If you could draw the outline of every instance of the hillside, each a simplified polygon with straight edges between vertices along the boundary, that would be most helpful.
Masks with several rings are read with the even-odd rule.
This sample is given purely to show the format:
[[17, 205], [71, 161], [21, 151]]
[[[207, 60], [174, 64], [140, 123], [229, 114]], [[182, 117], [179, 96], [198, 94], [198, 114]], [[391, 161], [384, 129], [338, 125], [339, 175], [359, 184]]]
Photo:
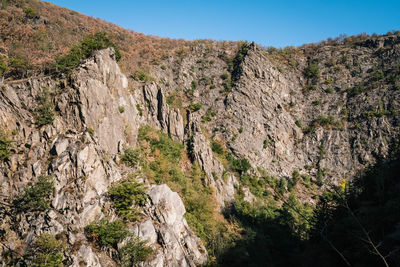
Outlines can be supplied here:
[[398, 156], [400, 92], [400, 33], [394, 32], [379, 36], [361, 35], [284, 49], [266, 48], [247, 42], [184, 41], [148, 36], [41, 1], [3, 1], [0, 13], [0, 85], [0, 261], [2, 265], [31, 266], [305, 266], [397, 266], [400, 261]]

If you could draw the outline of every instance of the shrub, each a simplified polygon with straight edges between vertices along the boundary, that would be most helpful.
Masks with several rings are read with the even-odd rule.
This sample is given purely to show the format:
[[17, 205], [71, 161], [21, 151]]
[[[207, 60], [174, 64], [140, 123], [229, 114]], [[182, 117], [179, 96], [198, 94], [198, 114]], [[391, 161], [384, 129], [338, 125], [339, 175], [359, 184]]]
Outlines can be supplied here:
[[303, 132], [306, 134], [315, 132], [316, 127], [320, 126], [323, 127], [328, 127], [335, 130], [344, 130], [344, 128], [343, 123], [339, 120], [337, 120], [332, 116], [331, 115], [327, 116], [320, 115], [312, 122], [310, 126], [305, 129], [303, 129]]
[[167, 97], [166, 101], [168, 105], [172, 105], [174, 103], [176, 95], [171, 95]]
[[227, 78], [224, 83], [224, 93], [228, 93], [231, 92], [232, 88], [232, 82], [230, 78]]
[[299, 126], [297, 127], [302, 128], [302, 121], [300, 120], [296, 120], [295, 122], [296, 126]]
[[263, 148], [266, 149], [269, 145], [269, 138], [266, 138], [263, 143]]
[[368, 118], [377, 117], [381, 117], [391, 115], [393, 112], [384, 108], [382, 103], [380, 101], [378, 108], [376, 109], [374, 109], [370, 107], [369, 110], [364, 111], [363, 114], [365, 116]]
[[288, 189], [290, 190], [296, 186], [299, 180], [300, 176], [300, 174], [298, 170], [294, 170], [292, 174], [292, 178], [289, 180], [288, 185]]
[[0, 161], [7, 161], [11, 153], [12, 141], [8, 139], [4, 133], [0, 131]]
[[317, 89], [316, 85], [312, 84], [308, 84], [308, 86], [307, 84], [303, 91], [304, 92], [315, 91]]
[[136, 81], [137, 80], [144, 82], [148, 82], [156, 80], [155, 79], [147, 73], [141, 70], [137, 71], [133, 74], [133, 77]]
[[136, 107], [137, 110], [140, 116], [144, 115], [143, 114], [143, 110], [140, 105], [141, 104], [137, 104]]
[[24, 188], [24, 192], [14, 201], [14, 206], [18, 211], [25, 212], [31, 211], [34, 212], [36, 211], [41, 212], [49, 209], [54, 189], [54, 182], [50, 176], [40, 176], [35, 184], [29, 183], [28, 187]]
[[36, 99], [39, 105], [35, 108], [34, 112], [34, 116], [36, 121], [36, 123], [39, 127], [45, 125], [52, 123], [54, 119], [55, 115], [55, 107], [51, 99], [51, 95], [50, 90], [46, 87], [44, 87], [41, 92], [40, 91]]
[[303, 73], [306, 78], [310, 80], [312, 84], [316, 84], [319, 82], [320, 78], [320, 70], [317, 62], [315, 60], [314, 62], [308, 61], [308, 65], [307, 66], [304, 70]]
[[284, 178], [280, 178], [282, 179], [279, 179], [277, 186], [277, 193], [280, 195], [284, 195], [284, 194], [286, 191], [286, 187], [287, 183], [285, 179]]
[[212, 143], [212, 151], [218, 154], [222, 155], [224, 152], [221, 144], [213, 140]]
[[118, 109], [120, 113], [124, 113], [125, 109], [123, 106], [119, 106]]
[[319, 169], [318, 168], [316, 177], [317, 179], [316, 183], [320, 188], [323, 184], [323, 178], [325, 174], [325, 170], [321, 169]]
[[97, 243], [100, 247], [106, 246], [110, 246], [117, 249], [117, 244], [127, 237], [129, 232], [122, 220], [118, 220], [111, 222], [104, 218], [99, 221], [90, 223], [85, 229], [86, 234], [90, 240]]
[[86, 130], [89, 134], [93, 136], [95, 132], [93, 128], [89, 127], [87, 127]]
[[355, 96], [360, 94], [366, 91], [366, 87], [362, 84], [358, 84], [356, 85], [352, 88], [350, 88], [347, 90], [349, 94], [350, 97]]
[[220, 76], [221, 78], [221, 79], [225, 80], [229, 78], [229, 77], [228, 73], [224, 73]]
[[333, 89], [330, 87], [326, 89], [325, 92], [329, 94], [332, 94], [333, 93]]
[[330, 115], [326, 117], [321, 115], [320, 116], [319, 115], [315, 121], [317, 123], [321, 126], [332, 126], [334, 128], [339, 128], [343, 127], [342, 123], [339, 121], [335, 120], [335, 118], [334, 117]]
[[7, 59], [4, 57], [0, 55], [0, 77], [4, 75], [5, 71], [6, 72], [8, 68]]
[[208, 109], [205, 115], [202, 116], [202, 122], [207, 122], [211, 121], [213, 117], [217, 115], [217, 112], [213, 110], [212, 106], [211, 108]]
[[121, 161], [127, 165], [127, 166], [134, 167], [137, 165], [139, 161], [140, 151], [132, 148], [127, 148], [124, 150], [124, 154], [121, 157]]
[[138, 182], [134, 181], [133, 177], [129, 177], [129, 179], [118, 183], [109, 189], [109, 194], [111, 199], [118, 214], [122, 216], [129, 221], [134, 221], [138, 219], [139, 210], [132, 206], [137, 205], [144, 205], [147, 199], [147, 196], [143, 187], [143, 184]]
[[196, 81], [192, 81], [191, 84], [191, 88], [193, 92], [196, 88], [197, 88], [198, 84]]
[[312, 105], [317, 106], [321, 104], [321, 100], [319, 99], [315, 100], [312, 102]]
[[129, 267], [133, 266], [139, 262], [147, 260], [151, 255], [153, 251], [152, 247], [146, 246], [146, 241], [142, 241], [142, 240], [135, 236], [131, 238], [131, 239], [126, 245], [121, 248], [120, 253], [121, 265], [125, 267]]
[[29, 61], [26, 57], [22, 56], [16, 56], [8, 59], [8, 68], [10, 69], [11, 75], [16, 75], [14, 76], [22, 77], [26, 74], [27, 70], [31, 69], [32, 68], [30, 64], [29, 65]]
[[230, 154], [229, 153], [227, 158], [228, 160], [232, 165], [233, 170], [237, 172], [241, 175], [247, 172], [251, 167], [251, 165], [249, 161], [245, 158], [237, 159], [233, 157], [234, 156]]
[[201, 109], [202, 108], [202, 104], [200, 103], [194, 103], [192, 101], [189, 105], [189, 107], [188, 107], [191, 112], [195, 112]]
[[78, 66], [81, 61], [91, 56], [95, 51], [111, 47], [113, 47], [115, 51], [116, 60], [118, 61], [122, 58], [118, 48], [109, 38], [105, 32], [99, 32], [93, 35], [90, 35], [82, 40], [79, 44], [72, 47], [67, 55], [61, 56], [56, 59], [55, 67], [57, 71], [69, 73], [73, 69]]
[[233, 65], [232, 76], [234, 77], [238, 77], [238, 76], [241, 71], [241, 64], [248, 53], [250, 46], [250, 44], [249, 43], [245, 41], [246, 42], [239, 42], [240, 47], [234, 59], [233, 60]]
[[27, 254], [27, 259], [31, 261], [31, 266], [38, 267], [60, 267], [64, 266], [62, 261], [63, 259], [63, 255], [66, 245], [61, 241], [57, 240], [54, 236], [49, 233], [43, 233], [36, 238], [29, 250]]
[[25, 14], [26, 17], [30, 19], [36, 19], [40, 18], [40, 14], [37, 12], [31, 7], [26, 7], [24, 8], [23, 9], [23, 10]]

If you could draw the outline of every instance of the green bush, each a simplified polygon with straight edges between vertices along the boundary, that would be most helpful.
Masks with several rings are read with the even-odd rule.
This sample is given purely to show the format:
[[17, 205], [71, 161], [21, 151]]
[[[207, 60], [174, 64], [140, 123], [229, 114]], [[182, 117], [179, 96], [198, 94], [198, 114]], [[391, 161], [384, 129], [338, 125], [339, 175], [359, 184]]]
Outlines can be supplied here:
[[221, 78], [221, 79], [225, 80], [229, 78], [229, 77], [228, 73], [224, 73], [220, 76]]
[[125, 109], [123, 106], [119, 106], [118, 109], [120, 113], [124, 113]]
[[205, 115], [202, 116], [202, 122], [207, 122], [211, 121], [213, 117], [217, 115], [217, 112], [213, 110], [212, 106], [211, 108], [210, 108], [206, 111]]
[[320, 188], [323, 184], [323, 178], [325, 175], [325, 170], [321, 169], [319, 169], [318, 168], [316, 177], [317, 181], [316, 179], [316, 183]]
[[153, 131], [150, 127], [146, 126], [145, 127], [141, 127], [139, 130], [139, 141], [144, 140], [148, 141], [150, 144], [150, 146], [153, 153], [156, 149], [158, 150], [166, 157], [173, 160], [178, 161], [181, 159], [181, 155], [183, 148], [184, 148], [182, 144], [178, 142], [174, 142], [168, 135], [162, 132], [157, 132], [158, 138], [153, 138], [150, 136], [148, 136], [148, 133]]
[[97, 243], [100, 247], [106, 246], [110, 246], [117, 249], [117, 244], [128, 236], [129, 232], [126, 226], [122, 220], [118, 220], [111, 222], [104, 218], [99, 221], [90, 223], [85, 229], [86, 234], [90, 240]]
[[127, 166], [134, 167], [138, 164], [140, 155], [140, 151], [132, 148], [127, 148], [124, 150], [124, 154], [121, 157], [121, 161], [127, 165]]
[[40, 176], [35, 184], [29, 183], [28, 187], [24, 188], [24, 192], [14, 201], [14, 206], [18, 211], [22, 212], [26, 212], [30, 211], [37, 212], [35, 211], [41, 212], [45, 211], [49, 209], [54, 189], [55, 188], [53, 179], [49, 176]]
[[363, 114], [365, 116], [368, 118], [377, 117], [381, 117], [391, 115], [393, 114], [393, 112], [384, 108], [382, 103], [380, 101], [378, 108], [374, 109], [370, 107], [369, 110], [364, 111]]
[[36, 19], [40, 18], [40, 14], [37, 12], [31, 7], [27, 7], [23, 8], [23, 10], [24, 12], [26, 17], [32, 19]]
[[320, 79], [320, 70], [317, 62], [315, 61], [308, 61], [308, 65], [307, 66], [304, 70], [303, 73], [305, 77], [311, 81], [311, 84], [315, 84], [314, 85], [318, 83]]
[[140, 105], [141, 104], [137, 104], [136, 107], [137, 110], [140, 116], [144, 115], [143, 114], [143, 110]]
[[221, 144], [213, 140], [211, 145], [212, 145], [211, 147], [213, 152], [214, 152], [221, 155], [225, 152], [224, 151]]
[[30, 266], [37, 267], [60, 267], [64, 266], [63, 261], [62, 263], [63, 258], [63, 254], [65, 250], [66, 246], [62, 241], [57, 240], [54, 236], [49, 233], [43, 233], [39, 236], [38, 236], [30, 247], [26, 256], [27, 259], [31, 262]]
[[34, 115], [36, 122], [36, 123], [39, 127], [45, 125], [52, 123], [55, 117], [55, 107], [52, 101], [51, 96], [50, 90], [46, 87], [44, 87], [41, 92], [40, 91], [36, 99], [38, 104], [34, 111]]
[[306, 134], [310, 133], [314, 133], [316, 128], [319, 126], [324, 127], [330, 128], [336, 130], [340, 130], [340, 131], [344, 130], [344, 126], [342, 122], [343, 121], [337, 120], [332, 116], [331, 115], [327, 116], [319, 115], [307, 128], [303, 129], [303, 133]]
[[232, 91], [232, 80], [229, 78], [227, 78], [224, 83], [224, 91], [223, 91], [224, 93], [228, 93]]
[[343, 126], [341, 122], [337, 120], [332, 116], [331, 115], [327, 116], [323, 116], [321, 115], [317, 117], [317, 118], [314, 122], [319, 124], [319, 125], [324, 127], [325, 126], [331, 126], [332, 128], [339, 129], [343, 128]]
[[198, 84], [196, 81], [192, 81], [191, 84], [191, 88], [193, 92], [196, 88], [197, 88]]
[[140, 205], [144, 205], [147, 199], [147, 196], [143, 187], [143, 184], [136, 182], [133, 177], [129, 177], [128, 180], [122, 181], [111, 187], [108, 192], [116, 210], [118, 214], [128, 221], [136, 221], [139, 217], [139, 211], [133, 206]]
[[102, 32], [98, 32], [85, 38], [78, 44], [72, 47], [70, 51], [67, 55], [61, 56], [56, 59], [55, 67], [57, 71], [69, 73], [76, 67], [78, 66], [81, 61], [91, 56], [95, 51], [111, 47], [113, 47], [115, 51], [116, 60], [119, 61], [121, 57], [118, 47], [110, 40], [106, 33]]
[[188, 107], [191, 112], [195, 112], [201, 109], [202, 108], [202, 104], [200, 103], [194, 103], [192, 101], [189, 105], [189, 107]]
[[11, 75], [14, 75], [18, 77], [22, 77], [26, 74], [27, 70], [31, 69], [31, 64], [30, 66], [29, 61], [26, 57], [22, 56], [16, 56], [8, 59], [8, 68]]
[[349, 96], [353, 97], [354, 96], [358, 95], [366, 91], [368, 89], [364, 86], [366, 85], [360, 84], [358, 84], [353, 87], [348, 89]]
[[138, 263], [146, 260], [150, 257], [153, 251], [152, 247], [146, 246], [146, 241], [141, 241], [138, 237], [134, 236], [127, 244], [120, 249], [120, 253], [121, 265], [124, 267], [129, 267], [133, 266]]
[[174, 103], [176, 95], [173, 94], [173, 95], [168, 96], [166, 100], [166, 101], [168, 105], [172, 105]]
[[317, 88], [317, 86], [313, 84], [309, 84], [305, 86], [307, 87], [304, 88], [304, 92], [315, 91]]
[[281, 195], [285, 195], [284, 194], [286, 191], [287, 182], [284, 178], [280, 178], [282, 179], [279, 179], [277, 186], [277, 193]]
[[11, 153], [12, 141], [8, 139], [4, 133], [0, 131], [0, 161], [7, 161]]
[[4, 75], [4, 74], [8, 69], [7, 58], [4, 57], [0, 55], [0, 77]]
[[154, 78], [144, 71], [143, 70], [139, 70], [137, 71], [133, 74], [133, 78], [136, 80], [144, 82], [148, 82], [156, 80]]
[[296, 186], [299, 180], [300, 176], [300, 174], [298, 170], [294, 170], [292, 174], [292, 178], [290, 180], [289, 178], [288, 185], [288, 190], [290, 190]]
[[312, 105], [317, 106], [321, 104], [321, 100], [319, 99], [312, 101]]
[[302, 121], [300, 120], [296, 120], [295, 122], [296, 126], [299, 126], [297, 127], [302, 128]]
[[268, 137], [264, 140], [263, 144], [263, 148], [265, 149], [269, 146], [269, 142], [270, 142]]
[[234, 158], [232, 154], [228, 152], [227, 156], [227, 160], [231, 163], [232, 167], [233, 170], [237, 172], [241, 175], [247, 172], [251, 167], [251, 165], [249, 161], [245, 158], [238, 159]]
[[330, 87], [325, 90], [325, 92], [329, 94], [332, 94], [333, 92], [333, 88]]

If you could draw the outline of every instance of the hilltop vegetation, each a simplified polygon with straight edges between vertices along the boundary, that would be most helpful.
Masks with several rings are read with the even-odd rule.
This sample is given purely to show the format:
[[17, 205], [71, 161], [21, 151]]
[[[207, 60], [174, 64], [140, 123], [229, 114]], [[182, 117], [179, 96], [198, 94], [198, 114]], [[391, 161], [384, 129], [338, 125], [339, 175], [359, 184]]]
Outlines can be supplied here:
[[158, 65], [161, 59], [173, 55], [181, 55], [188, 52], [194, 43], [186, 41], [149, 36], [124, 29], [116, 25], [94, 18], [83, 15], [77, 12], [56, 6], [48, 2], [36, 0], [3, 0], [0, 12], [0, 30], [2, 37], [0, 41], [0, 75], [24, 77], [37, 73], [46, 73], [51, 67], [56, 58], [66, 54], [75, 45], [88, 36], [101, 32], [106, 33], [115, 44], [121, 49], [122, 61], [120, 65], [127, 73], [134, 73], [139, 70], [149, 70], [150, 66]]

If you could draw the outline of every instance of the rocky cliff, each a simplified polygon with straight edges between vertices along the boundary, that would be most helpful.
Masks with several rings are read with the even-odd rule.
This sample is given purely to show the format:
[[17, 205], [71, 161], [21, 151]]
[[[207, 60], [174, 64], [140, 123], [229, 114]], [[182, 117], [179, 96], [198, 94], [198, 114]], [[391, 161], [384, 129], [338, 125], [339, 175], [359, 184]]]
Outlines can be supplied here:
[[[96, 53], [75, 71], [68, 86], [50, 78], [35, 78], [5, 84], [1, 92], [1, 106], [2, 130], [13, 132], [13, 153], [6, 162], [1, 162], [1, 182], [2, 212], [1, 227], [5, 230], [2, 250], [12, 249], [16, 253], [24, 254], [24, 248], [28, 247], [40, 233], [46, 232], [63, 237], [73, 250], [68, 252], [68, 258], [71, 266], [111, 266], [115, 265], [110, 252], [94, 250], [88, 243], [83, 231], [88, 224], [108, 216], [116, 216], [105, 212], [110, 203], [107, 194], [109, 186], [121, 179], [130, 171], [119, 164], [118, 151], [126, 144], [135, 145], [139, 125], [144, 122], [139, 119], [135, 98], [127, 91], [128, 82], [116, 63], [113, 49], [108, 49]], [[192, 266], [202, 264], [207, 258], [207, 253], [201, 241], [196, 237], [184, 218], [185, 208], [180, 197], [165, 185], [148, 185], [148, 199], [142, 219], [129, 226], [128, 230], [147, 242], [155, 249], [151, 258], [143, 266]], [[9, 204], [30, 184], [35, 183], [42, 175], [51, 175], [55, 181], [54, 195], [49, 209], [40, 213], [17, 209]], [[37, 129], [31, 111], [35, 109], [37, 96], [43, 88], [48, 88], [52, 95], [58, 114], [52, 124]], [[165, 125], [182, 140], [182, 119], [180, 115], [168, 110], [158, 115], [163, 118], [155, 126]], [[154, 98], [148, 98], [157, 105], [157, 93]], [[118, 110], [122, 105], [125, 109], [122, 114]], [[138, 177], [143, 181], [148, 181], [143, 177]]]

